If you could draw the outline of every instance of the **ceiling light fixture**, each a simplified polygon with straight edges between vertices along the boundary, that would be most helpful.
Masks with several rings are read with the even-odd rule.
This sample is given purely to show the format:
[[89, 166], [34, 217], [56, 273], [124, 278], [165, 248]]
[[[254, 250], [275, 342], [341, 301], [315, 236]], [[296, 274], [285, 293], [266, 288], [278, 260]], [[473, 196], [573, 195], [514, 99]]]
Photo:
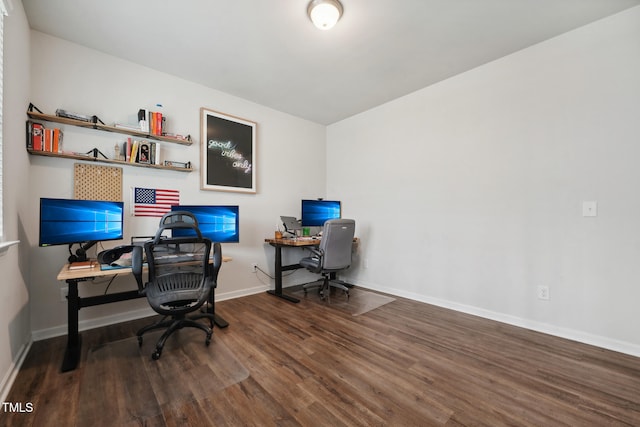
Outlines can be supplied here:
[[343, 10], [342, 4], [337, 0], [312, 0], [308, 6], [307, 12], [310, 18], [316, 27], [323, 30], [327, 30], [333, 27], [342, 16]]

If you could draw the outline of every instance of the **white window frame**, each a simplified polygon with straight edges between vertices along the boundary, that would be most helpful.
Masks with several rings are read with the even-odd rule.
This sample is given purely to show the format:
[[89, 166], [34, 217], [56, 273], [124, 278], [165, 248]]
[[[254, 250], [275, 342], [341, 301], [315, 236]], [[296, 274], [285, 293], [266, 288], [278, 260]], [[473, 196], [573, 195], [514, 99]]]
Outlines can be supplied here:
[[0, 0], [0, 254], [7, 250], [7, 248], [20, 242], [16, 241], [6, 241], [5, 238], [4, 228], [3, 187], [3, 155], [2, 151], [3, 139], [3, 114], [2, 110], [3, 100], [4, 74], [4, 63], [3, 61], [4, 47], [3, 43], [4, 39], [4, 17], [8, 15], [12, 8], [11, 0]]
[[3, 217], [4, 219], [3, 198], [3, 152], [2, 148], [3, 144], [3, 113], [2, 109], [3, 101], [4, 72], [3, 57], [4, 49], [3, 45], [4, 33], [4, 18], [8, 12], [8, 4], [7, 0], [2, 0], [0, 3], [0, 242], [4, 241]]

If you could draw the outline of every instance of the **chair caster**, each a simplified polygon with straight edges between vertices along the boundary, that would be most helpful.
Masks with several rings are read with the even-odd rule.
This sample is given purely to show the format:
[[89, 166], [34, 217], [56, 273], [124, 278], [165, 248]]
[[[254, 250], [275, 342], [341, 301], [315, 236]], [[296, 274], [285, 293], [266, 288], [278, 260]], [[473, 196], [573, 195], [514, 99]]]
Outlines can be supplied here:
[[161, 351], [157, 350], [153, 352], [151, 356], [153, 360], [157, 360], [159, 359], [161, 355]]
[[138, 339], [138, 343], [139, 347], [141, 347], [143, 343], [143, 338], [142, 336], [138, 336], [137, 339]]
[[210, 345], [211, 341], [211, 334], [207, 334], [206, 340], [205, 341], [205, 345], [208, 346]]

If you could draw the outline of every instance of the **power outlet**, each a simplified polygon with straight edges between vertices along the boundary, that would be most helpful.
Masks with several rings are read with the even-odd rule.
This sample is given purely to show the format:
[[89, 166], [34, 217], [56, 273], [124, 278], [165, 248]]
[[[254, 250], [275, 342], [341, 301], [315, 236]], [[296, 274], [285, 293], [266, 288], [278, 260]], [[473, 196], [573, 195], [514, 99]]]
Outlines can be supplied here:
[[549, 288], [548, 286], [538, 286], [537, 291], [538, 299], [543, 300], [548, 300], [550, 299]]
[[68, 291], [68, 287], [65, 286], [65, 287], [60, 288], [60, 298], [61, 302], [67, 302]]

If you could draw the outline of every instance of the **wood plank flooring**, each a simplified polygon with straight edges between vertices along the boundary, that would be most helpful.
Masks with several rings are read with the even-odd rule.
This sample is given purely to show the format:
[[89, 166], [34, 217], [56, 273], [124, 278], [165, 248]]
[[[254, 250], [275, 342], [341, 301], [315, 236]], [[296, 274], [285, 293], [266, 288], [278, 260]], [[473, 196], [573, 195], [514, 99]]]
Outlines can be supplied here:
[[[640, 359], [401, 298], [357, 317], [307, 300], [294, 305], [265, 293], [217, 303], [217, 312], [230, 322], [230, 327], [214, 331], [214, 342], [222, 343], [248, 372], [248, 377], [226, 388], [171, 404], [161, 404], [159, 414], [135, 420], [128, 425], [167, 426], [201, 425], [228, 426], [640, 426]], [[83, 352], [79, 368], [72, 372], [59, 373], [65, 336], [34, 343], [6, 401], [33, 404], [33, 413], [0, 413], [0, 426], [79, 426], [80, 389], [87, 364], [87, 349], [133, 336], [138, 328], [151, 320], [144, 319], [83, 332]], [[138, 368], [125, 358], [114, 363], [124, 371]], [[101, 425], [113, 425], [113, 414], [103, 413]], [[135, 394], [130, 399], [149, 398], [149, 391]], [[94, 406], [82, 410], [100, 412], [99, 398]], [[204, 348], [203, 342], [189, 348], [189, 352]]]

